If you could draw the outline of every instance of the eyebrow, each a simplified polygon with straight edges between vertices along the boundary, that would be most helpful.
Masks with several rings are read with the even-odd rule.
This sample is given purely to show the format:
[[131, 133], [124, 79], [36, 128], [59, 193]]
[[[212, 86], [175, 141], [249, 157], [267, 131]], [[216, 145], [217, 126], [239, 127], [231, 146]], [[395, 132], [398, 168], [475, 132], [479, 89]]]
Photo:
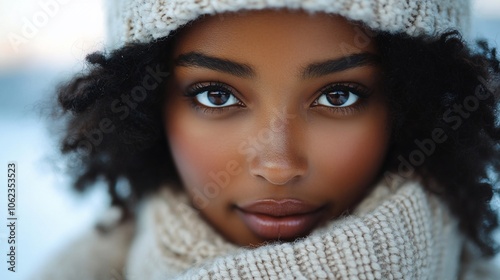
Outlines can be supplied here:
[[183, 54], [177, 57], [175, 61], [175, 65], [179, 66], [196, 67], [200, 67], [207, 68], [213, 70], [230, 74], [236, 76], [244, 78], [250, 78], [255, 76], [256, 74], [255, 70], [251, 67], [243, 63], [235, 62], [230, 60], [209, 56], [201, 53], [195, 52], [191, 52], [189, 53]]
[[336, 59], [328, 60], [323, 62], [315, 63], [311, 64], [304, 68], [302, 72], [303, 79], [319, 77], [333, 73], [347, 70], [353, 68], [370, 65], [375, 65], [379, 64], [380, 60], [379, 56], [371, 53], [357, 53]]
[[[256, 71], [250, 66], [246, 64], [233, 61], [226, 59], [214, 57], [197, 52], [191, 52], [179, 55], [175, 60], [175, 66], [200, 67], [222, 72], [244, 78], [251, 78], [256, 76]], [[356, 53], [344, 57], [311, 64], [305, 67], [304, 68], [301, 73], [302, 78], [306, 79], [320, 77], [333, 73], [347, 70], [353, 68], [370, 65], [376, 65], [380, 61], [379, 56], [371, 53]]]

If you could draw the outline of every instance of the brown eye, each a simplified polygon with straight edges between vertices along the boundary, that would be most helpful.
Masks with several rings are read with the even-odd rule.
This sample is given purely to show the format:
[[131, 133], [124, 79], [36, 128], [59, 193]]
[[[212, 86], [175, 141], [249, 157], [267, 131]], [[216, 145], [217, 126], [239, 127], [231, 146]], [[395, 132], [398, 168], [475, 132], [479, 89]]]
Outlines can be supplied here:
[[206, 93], [207, 95], [207, 97], [210, 103], [217, 106], [221, 106], [225, 104], [229, 99], [231, 95], [228, 93], [220, 91], [210, 91]]
[[336, 92], [332, 92], [325, 95], [328, 102], [332, 105], [336, 106], [340, 106], [344, 105], [349, 101], [349, 97], [351, 93], [347, 92], [337, 91]]
[[335, 86], [332, 88], [327, 88], [315, 102], [315, 105], [320, 105], [330, 107], [347, 107], [352, 105], [356, 103], [359, 99], [361, 94], [356, 94], [354, 89], [348, 87], [342, 86]]
[[238, 104], [239, 100], [232, 94], [222, 90], [207, 90], [203, 91], [196, 95], [196, 100], [201, 104], [208, 107], [225, 107], [233, 105]]

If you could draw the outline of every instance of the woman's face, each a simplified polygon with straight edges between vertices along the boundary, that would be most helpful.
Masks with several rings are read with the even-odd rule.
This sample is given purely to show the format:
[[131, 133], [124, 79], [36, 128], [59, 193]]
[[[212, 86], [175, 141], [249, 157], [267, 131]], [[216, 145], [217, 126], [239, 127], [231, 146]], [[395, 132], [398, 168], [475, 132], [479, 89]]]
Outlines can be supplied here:
[[227, 239], [239, 245], [259, 246], [266, 241], [283, 240], [288, 241], [308, 234], [312, 229], [329, 219], [333, 219], [352, 208], [365, 194], [378, 175], [386, 153], [390, 134], [387, 106], [381, 84], [381, 70], [377, 64], [376, 49], [359, 27], [340, 17], [285, 11], [261, 11], [207, 17], [186, 28], [177, 36], [173, 51], [173, 67], [164, 114], [166, 132], [173, 158], [184, 186], [191, 198], [194, 206], [200, 210], [204, 218]]

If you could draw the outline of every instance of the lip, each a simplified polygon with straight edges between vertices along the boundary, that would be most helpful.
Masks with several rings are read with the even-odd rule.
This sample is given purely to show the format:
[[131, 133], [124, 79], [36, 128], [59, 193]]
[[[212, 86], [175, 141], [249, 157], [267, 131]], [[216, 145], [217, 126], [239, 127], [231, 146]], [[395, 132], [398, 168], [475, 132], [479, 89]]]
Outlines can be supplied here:
[[303, 201], [295, 199], [283, 199], [279, 200], [271, 199], [264, 199], [240, 206], [237, 206], [238, 213], [247, 227], [256, 235], [267, 240], [291, 240], [305, 235], [311, 231], [318, 223], [321, 219], [326, 208], [324, 205], [319, 206], [307, 203]]

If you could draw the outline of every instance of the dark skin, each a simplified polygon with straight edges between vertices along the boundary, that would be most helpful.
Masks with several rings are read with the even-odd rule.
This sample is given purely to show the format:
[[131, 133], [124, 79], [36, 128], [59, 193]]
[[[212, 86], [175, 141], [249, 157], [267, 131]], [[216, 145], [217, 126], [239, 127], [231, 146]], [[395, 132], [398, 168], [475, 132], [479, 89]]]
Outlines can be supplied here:
[[[168, 101], [165, 110], [165, 128], [172, 155], [183, 184], [193, 202], [210, 224], [231, 242], [244, 246], [258, 246], [272, 239], [261, 236], [246, 225], [235, 209], [253, 201], [265, 199], [296, 199], [321, 208], [321, 222], [335, 218], [355, 206], [374, 182], [385, 159], [390, 139], [389, 110], [382, 91], [380, 67], [375, 63], [377, 51], [373, 43], [361, 47], [356, 45], [355, 39], [360, 27], [336, 16], [285, 11], [255, 11], [205, 18], [184, 29], [178, 36], [173, 51], [173, 72], [168, 87]], [[321, 223], [315, 223], [293, 238], [304, 236]]]

